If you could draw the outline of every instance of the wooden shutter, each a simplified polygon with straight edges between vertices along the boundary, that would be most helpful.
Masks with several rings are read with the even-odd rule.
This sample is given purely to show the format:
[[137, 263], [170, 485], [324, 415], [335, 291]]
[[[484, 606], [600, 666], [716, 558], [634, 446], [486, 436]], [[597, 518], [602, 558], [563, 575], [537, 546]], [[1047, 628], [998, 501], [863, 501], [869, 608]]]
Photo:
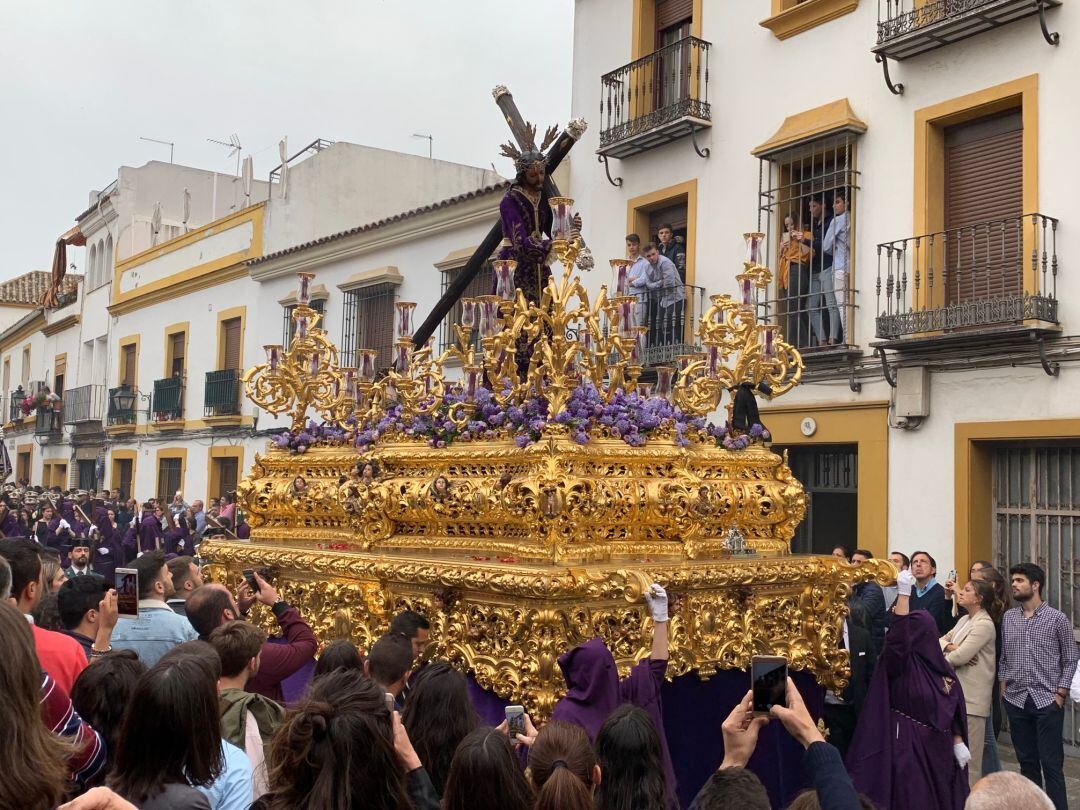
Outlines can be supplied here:
[[175, 376], [178, 375], [183, 375], [185, 368], [185, 354], [186, 332], [179, 332], [170, 335], [170, 352], [171, 362], [170, 373]]
[[949, 231], [946, 262], [946, 302], [950, 304], [1014, 295], [1020, 293], [1022, 274], [1023, 156], [1021, 115], [1019, 110], [947, 128], [945, 135], [945, 158], [944, 199], [945, 229]]
[[377, 368], [385, 368], [391, 365], [393, 361], [394, 323], [395, 314], [394, 307], [394, 294], [392, 285], [381, 285], [364, 291], [365, 295], [359, 300], [358, 323], [359, 348], [366, 348], [378, 350]]
[[240, 369], [241, 318], [233, 318], [222, 322], [222, 338], [224, 343], [223, 362], [223, 369]]
[[219, 497], [224, 494], [235, 492], [238, 478], [238, 461], [234, 458], [223, 458], [218, 460], [219, 465], [219, 471], [220, 491], [217, 493]]
[[118, 481], [113, 481], [113, 487], [121, 490], [122, 496], [127, 497], [132, 497], [131, 485], [132, 481], [132, 461], [129, 459], [120, 459], [115, 461]]
[[657, 0], [655, 12], [656, 28], [658, 32], [682, 22], [692, 19], [693, 9], [693, 0]]
[[121, 384], [130, 387], [134, 387], [136, 378], [136, 344], [128, 344], [122, 347], [122, 377]]

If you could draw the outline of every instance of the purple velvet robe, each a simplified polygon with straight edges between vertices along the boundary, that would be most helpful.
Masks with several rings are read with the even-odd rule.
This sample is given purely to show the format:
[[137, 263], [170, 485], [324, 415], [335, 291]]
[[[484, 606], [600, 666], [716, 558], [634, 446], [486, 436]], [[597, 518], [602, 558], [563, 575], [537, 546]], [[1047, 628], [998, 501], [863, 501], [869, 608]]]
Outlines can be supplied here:
[[250, 526], [245, 522], [240, 523], [237, 527], [236, 530], [237, 539], [244, 540], [248, 540], [250, 537]]
[[124, 533], [120, 545], [122, 552], [124, 565], [126, 565], [136, 557], [138, 553], [138, 527], [132, 523]]
[[144, 514], [138, 529], [139, 546], [139, 550], [144, 553], [162, 548], [163, 533], [160, 520], [151, 512]]
[[644, 710], [653, 722], [660, 740], [669, 793], [674, 799], [676, 788], [676, 781], [665, 734], [661, 703], [661, 690], [667, 666], [667, 660], [642, 659], [631, 671], [629, 676], [620, 680], [615, 660], [601, 637], [596, 637], [562, 655], [558, 661], [567, 685], [567, 692], [556, 705], [551, 719], [575, 724], [583, 727], [594, 742], [601, 727], [610, 714], [623, 703], [630, 703]]
[[[551, 273], [545, 262], [551, 246], [550, 234], [552, 222], [551, 210], [544, 196], [536, 208], [516, 184], [504, 196], [500, 204], [500, 213], [503, 235], [512, 244], [499, 250], [498, 259], [516, 259], [515, 285], [530, 303], [538, 303]], [[533, 348], [524, 333], [517, 341], [516, 354], [518, 373], [523, 379], [527, 373]]]
[[121, 535], [116, 532], [111, 532], [108, 538], [101, 536], [97, 537], [92, 544], [91, 554], [93, 571], [104, 577], [111, 587], [114, 580], [115, 568], [124, 566], [125, 560], [125, 552]]
[[845, 762], [857, 790], [866, 795], [883, 810], [962, 810], [968, 794], [968, 770], [957, 765], [953, 752], [953, 736], [959, 734], [967, 742], [966, 706], [959, 680], [941, 652], [937, 625], [929, 613], [920, 610], [893, 619]]
[[186, 528], [176, 528], [164, 531], [163, 542], [163, 548], [167, 554], [173, 554], [179, 556], [191, 553], [191, 538]]
[[0, 522], [0, 535], [6, 538], [15, 538], [23, 536], [18, 524], [18, 519], [16, 513], [9, 510]]

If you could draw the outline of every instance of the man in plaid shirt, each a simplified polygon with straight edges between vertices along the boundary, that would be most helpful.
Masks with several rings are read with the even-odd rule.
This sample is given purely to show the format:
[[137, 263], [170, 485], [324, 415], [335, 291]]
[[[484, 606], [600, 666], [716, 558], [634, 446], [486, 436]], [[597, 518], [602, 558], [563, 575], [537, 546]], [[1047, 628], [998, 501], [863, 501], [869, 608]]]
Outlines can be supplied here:
[[1010, 568], [1011, 589], [1018, 606], [1006, 611], [1002, 621], [1002, 645], [998, 674], [1005, 707], [1010, 723], [1011, 737], [1024, 776], [1041, 786], [1045, 777], [1046, 791], [1058, 810], [1068, 810], [1063, 769], [1063, 708], [1078, 661], [1078, 652], [1071, 621], [1061, 612], [1044, 602], [1045, 571], [1033, 563], [1023, 563]]

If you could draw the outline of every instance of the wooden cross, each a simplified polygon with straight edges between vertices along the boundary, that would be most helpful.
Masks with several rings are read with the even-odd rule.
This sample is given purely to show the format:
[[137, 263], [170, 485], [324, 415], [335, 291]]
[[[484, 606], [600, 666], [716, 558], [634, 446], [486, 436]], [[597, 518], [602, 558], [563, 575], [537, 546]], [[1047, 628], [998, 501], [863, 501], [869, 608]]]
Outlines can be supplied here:
[[[501, 222], [496, 222], [464, 267], [456, 274], [443, 295], [414, 334], [414, 347], [421, 348], [431, 336], [487, 260], [494, 252], [503, 238]], [[545, 155], [546, 174], [545, 187], [548, 196], [561, 196], [552, 178], [552, 174], [584, 132], [585, 124], [584, 119], [575, 119], [569, 123]], [[499, 85], [494, 88], [493, 95], [516, 142], [521, 150], [537, 148], [529, 140], [526, 124], [519, 112], [511, 94], [505, 86]]]

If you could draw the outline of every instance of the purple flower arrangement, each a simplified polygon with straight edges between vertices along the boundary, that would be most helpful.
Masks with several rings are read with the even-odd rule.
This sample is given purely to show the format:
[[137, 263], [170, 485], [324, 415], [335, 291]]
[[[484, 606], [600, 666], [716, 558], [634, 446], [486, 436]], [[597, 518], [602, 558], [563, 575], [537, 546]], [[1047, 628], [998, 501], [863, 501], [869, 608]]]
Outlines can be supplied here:
[[[452, 418], [466, 401], [464, 393], [457, 391], [445, 394], [431, 413], [407, 418], [398, 404], [378, 418], [358, 426], [355, 431], [355, 446], [366, 450], [383, 437], [394, 435], [426, 440], [430, 447], [443, 448], [452, 443], [511, 437], [519, 447], [524, 448], [538, 441], [549, 424], [562, 425], [577, 444], [585, 445], [594, 437], [617, 438], [634, 447], [644, 446], [650, 436], [668, 432], [682, 448], [711, 437], [717, 445], [729, 450], [743, 450], [755, 441], [767, 441], [772, 437], [762, 425], [756, 424], [745, 434], [734, 435], [727, 426], [708, 423], [703, 417], [690, 417], [663, 397], [619, 392], [607, 403], [595, 387], [583, 384], [572, 392], [565, 409], [552, 420], [548, 420], [548, 401], [541, 397], [533, 397], [520, 404], [501, 406], [491, 390], [482, 387], [477, 390], [474, 409], [466, 422]], [[299, 433], [284, 432], [273, 440], [278, 448], [297, 454], [314, 445], [338, 445], [348, 442], [353, 423], [351, 419], [347, 428], [311, 422]]]

